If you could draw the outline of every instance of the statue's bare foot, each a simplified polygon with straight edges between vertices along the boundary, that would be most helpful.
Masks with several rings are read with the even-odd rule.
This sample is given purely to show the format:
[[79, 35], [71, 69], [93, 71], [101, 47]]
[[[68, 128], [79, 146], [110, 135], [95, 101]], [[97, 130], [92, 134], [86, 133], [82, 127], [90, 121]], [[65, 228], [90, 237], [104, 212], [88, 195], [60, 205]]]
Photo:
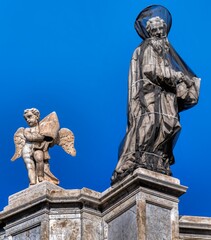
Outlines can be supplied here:
[[33, 186], [37, 183], [34, 182], [30, 182], [29, 187]]
[[41, 182], [45, 179], [41, 176], [39, 176], [38, 179], [39, 182]]

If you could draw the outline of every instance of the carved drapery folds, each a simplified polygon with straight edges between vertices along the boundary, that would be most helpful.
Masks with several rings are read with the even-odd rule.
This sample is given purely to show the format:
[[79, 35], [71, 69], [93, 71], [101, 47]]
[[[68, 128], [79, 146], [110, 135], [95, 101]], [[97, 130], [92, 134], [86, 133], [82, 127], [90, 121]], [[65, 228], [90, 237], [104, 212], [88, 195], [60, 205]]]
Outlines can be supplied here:
[[167, 9], [161, 6], [153, 5], [143, 10], [138, 16], [135, 23], [136, 32], [144, 39], [140, 46], [136, 48], [133, 54], [130, 66], [128, 85], [128, 126], [126, 135], [120, 148], [118, 163], [112, 177], [112, 184], [120, 180], [139, 167], [162, 173], [167, 175], [171, 175], [170, 165], [174, 164], [173, 148], [181, 128], [179, 120], [179, 112], [193, 107], [198, 101], [200, 80], [184, 62], [171, 45], [168, 40], [167, 36], [171, 26], [171, 15]]

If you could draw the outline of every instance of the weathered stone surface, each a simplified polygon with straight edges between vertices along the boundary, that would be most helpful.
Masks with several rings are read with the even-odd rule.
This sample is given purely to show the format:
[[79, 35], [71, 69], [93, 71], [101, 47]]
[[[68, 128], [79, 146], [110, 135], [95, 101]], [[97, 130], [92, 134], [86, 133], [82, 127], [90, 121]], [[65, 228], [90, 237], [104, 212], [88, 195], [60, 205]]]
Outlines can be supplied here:
[[157, 233], [157, 235], [161, 233], [161, 237], [173, 240], [177, 240], [179, 237], [178, 213], [178, 198], [172, 196], [165, 193], [159, 192], [153, 190], [141, 188], [143, 189], [137, 195], [137, 205], [138, 209], [137, 213], [138, 227], [139, 231], [138, 232], [138, 239], [143, 240], [156, 239], [156, 231], [164, 226], [170, 226], [170, 229], [167, 231]]
[[82, 240], [103, 240], [104, 238], [103, 234], [102, 221], [102, 217], [96, 216], [96, 215], [85, 212], [82, 215], [83, 234]]
[[43, 182], [34, 186], [32, 186], [9, 197], [9, 205], [4, 208], [4, 211], [9, 212], [9, 210], [18, 211], [19, 207], [22, 211], [24, 209], [22, 208], [27, 208], [31, 207], [35, 204], [40, 203], [44, 201], [51, 201], [52, 198], [54, 202], [62, 203], [60, 202], [70, 202], [79, 201], [77, 202], [84, 201], [90, 199], [94, 202], [99, 203], [99, 199], [101, 195], [100, 193], [86, 188], [70, 190], [66, 190], [62, 188], [47, 181], [43, 181]]
[[0, 214], [0, 240], [27, 239], [28, 235], [32, 240], [35, 235], [40, 236], [36, 239], [45, 240], [113, 240], [153, 240], [164, 239], [168, 240], [189, 239], [207, 239], [211, 239], [211, 218], [182, 217], [179, 221], [178, 206], [178, 197], [186, 191], [186, 187], [180, 185], [179, 180], [171, 177], [144, 169], [137, 169], [134, 173], [125, 178], [122, 182], [114, 185], [101, 193], [86, 188], [70, 190], [66, 190], [47, 181], [35, 185], [9, 197], [9, 203]]
[[80, 240], [81, 238], [81, 223], [80, 219], [69, 219], [63, 218], [65, 219], [58, 219], [50, 220], [50, 240], [70, 240], [68, 239], [75, 240]]
[[170, 209], [166, 209], [162, 207], [147, 203], [146, 206], [146, 232], [147, 240], [154, 240], [161, 239], [170, 240], [172, 239], [172, 235], [171, 228], [172, 230], [171, 215], [171, 211]]
[[[107, 204], [112, 197], [112, 207], [105, 203], [105, 213], [104, 219], [107, 224], [108, 225], [104, 227], [106, 239], [137, 239], [141, 240], [156, 239], [155, 231], [163, 226], [170, 226], [170, 230], [165, 232], [160, 232], [160, 237], [169, 237], [166, 239], [176, 240], [179, 238], [178, 215], [178, 197], [185, 192], [187, 188], [183, 186], [181, 186], [179, 180], [168, 176], [140, 168], [134, 171], [134, 173], [125, 178], [122, 182], [114, 184], [113, 186], [102, 193], [102, 203], [107, 202]], [[135, 221], [133, 221], [133, 226], [137, 226], [132, 231], [129, 231], [128, 235], [122, 230], [127, 228], [121, 225], [128, 216], [128, 209], [133, 209], [134, 205], [136, 209]], [[149, 206], [158, 207], [158, 211], [162, 212], [164, 221], [149, 229], [148, 226], [152, 220], [151, 214]], [[128, 228], [130, 225], [131, 221], [128, 221]], [[115, 229], [121, 229], [116, 232]], [[166, 209], [169, 211], [167, 215]], [[137, 190], [137, 184], [139, 187]]]
[[13, 236], [12, 239], [15, 240], [39, 240], [40, 238], [41, 233], [40, 228], [40, 226], [33, 228], [26, 231]]
[[34, 204], [40, 202], [44, 199], [48, 198], [49, 197], [56, 191], [61, 193], [63, 190], [62, 188], [51, 183], [47, 181], [45, 181], [40, 184], [38, 184], [34, 186], [32, 186], [9, 197], [9, 205], [4, 208], [5, 211], [9, 211], [10, 209], [14, 211], [19, 208], [24, 208], [24, 207], [28, 208]]
[[134, 206], [120, 215], [110, 222], [108, 224], [108, 232], [109, 240], [125, 239], [136, 240], [137, 238], [137, 219], [136, 206]]
[[203, 240], [210, 239], [211, 239], [211, 218], [205, 217], [187, 216], [182, 216], [179, 221], [180, 231], [180, 239], [184, 240], [197, 239]]

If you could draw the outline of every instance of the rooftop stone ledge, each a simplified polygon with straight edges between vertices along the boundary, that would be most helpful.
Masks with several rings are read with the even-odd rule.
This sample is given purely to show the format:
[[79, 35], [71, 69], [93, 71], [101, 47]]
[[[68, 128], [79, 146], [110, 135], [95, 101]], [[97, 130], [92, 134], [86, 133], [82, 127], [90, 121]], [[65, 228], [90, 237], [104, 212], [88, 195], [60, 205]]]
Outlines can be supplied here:
[[179, 225], [180, 239], [183, 240], [193, 240], [191, 239], [202, 240], [209, 239], [211, 240], [211, 218], [206, 217], [192, 216], [181, 216], [179, 220]]
[[[179, 224], [180, 228], [193, 229], [205, 230], [209, 230], [211, 231], [211, 218], [209, 217], [192, 216], [181, 216], [179, 220]], [[209, 233], [211, 234], [211, 232]]]
[[178, 179], [148, 170], [146, 169], [140, 168], [135, 170], [133, 174], [128, 175], [126, 178], [110, 187], [102, 193], [87, 188], [67, 190], [59, 186], [53, 184], [47, 181], [43, 181], [43, 182], [30, 187], [12, 195], [9, 198], [9, 203], [0, 214], [0, 219], [8, 216], [13, 215], [19, 212], [27, 209], [43, 202], [56, 203], [71, 203], [84, 204], [83, 206], [87, 204], [94, 209], [98, 208], [101, 213], [106, 209], [112, 204], [119, 201], [119, 199], [123, 199], [126, 195], [130, 194], [135, 194], [135, 192], [140, 190], [140, 186], [141, 187], [158, 191], [177, 198], [186, 192], [187, 187], [180, 185], [180, 181]]
[[53, 184], [47, 181], [43, 181], [43, 182], [23, 190], [10, 196], [9, 199], [9, 205], [14, 204], [22, 198], [26, 197], [25, 201], [27, 202], [32, 199], [36, 199], [43, 195], [46, 196], [50, 196], [55, 198], [60, 197], [58, 198], [67, 197], [76, 198], [80, 196], [81, 195], [86, 195], [92, 198], [99, 198], [101, 195], [101, 193], [91, 190], [87, 188], [77, 189], [73, 189], [67, 190], [59, 186]]
[[103, 192], [102, 193], [102, 199], [105, 198], [109, 197], [112, 193], [119, 191], [119, 192], [124, 190], [128, 188], [128, 186], [135, 182], [139, 182], [135, 184], [137, 184], [144, 187], [147, 186], [151, 188], [149, 189], [152, 189], [164, 192], [170, 195], [172, 195], [178, 197], [185, 193], [187, 191], [187, 187], [185, 186], [180, 185], [180, 180], [176, 178], [159, 173], [155, 172], [143, 168], [139, 168], [132, 172], [134, 173], [129, 175], [121, 181], [116, 183], [112, 186]]
[[52, 203], [79, 203], [88, 202], [99, 205], [100, 201], [99, 201], [101, 193], [86, 188], [78, 189], [66, 190], [62, 188], [47, 181], [43, 181], [43, 182], [30, 187], [10, 196], [9, 199], [9, 203], [0, 214], [0, 219], [14, 214], [27, 209], [41, 203], [46, 201]]

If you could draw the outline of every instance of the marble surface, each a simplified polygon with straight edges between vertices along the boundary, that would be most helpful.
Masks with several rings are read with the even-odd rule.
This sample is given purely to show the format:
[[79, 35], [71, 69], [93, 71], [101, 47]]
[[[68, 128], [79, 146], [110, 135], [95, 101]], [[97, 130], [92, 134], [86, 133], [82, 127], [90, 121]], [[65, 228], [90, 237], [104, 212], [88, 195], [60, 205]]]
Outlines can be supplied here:
[[133, 207], [129, 209], [119, 216], [117, 217], [108, 224], [108, 232], [109, 240], [125, 239], [136, 240], [137, 238], [137, 217], [136, 210], [137, 212], [136, 206], [133, 206]]
[[13, 240], [39, 240], [40, 238], [40, 226], [33, 228], [18, 234], [13, 236], [12, 239]]
[[205, 218], [186, 216], [179, 218], [178, 204], [179, 200], [178, 197], [184, 193], [187, 188], [181, 185], [178, 179], [167, 176], [144, 169], [137, 169], [134, 173], [125, 178], [122, 182], [114, 185], [101, 193], [87, 188], [77, 189], [64, 189], [47, 181], [35, 185], [13, 195], [9, 197], [8, 204], [0, 214], [0, 240], [17, 240], [21, 239], [44, 240], [126, 240], [154, 240], [163, 239], [168, 240], [189, 239], [211, 239], [211, 218]]
[[169, 209], [162, 208], [162, 207], [151, 204], [147, 203], [149, 204], [146, 204], [146, 224], [147, 240], [156, 240], [160, 239], [165, 240], [171, 240], [172, 238], [172, 233], [171, 214], [171, 210]]

